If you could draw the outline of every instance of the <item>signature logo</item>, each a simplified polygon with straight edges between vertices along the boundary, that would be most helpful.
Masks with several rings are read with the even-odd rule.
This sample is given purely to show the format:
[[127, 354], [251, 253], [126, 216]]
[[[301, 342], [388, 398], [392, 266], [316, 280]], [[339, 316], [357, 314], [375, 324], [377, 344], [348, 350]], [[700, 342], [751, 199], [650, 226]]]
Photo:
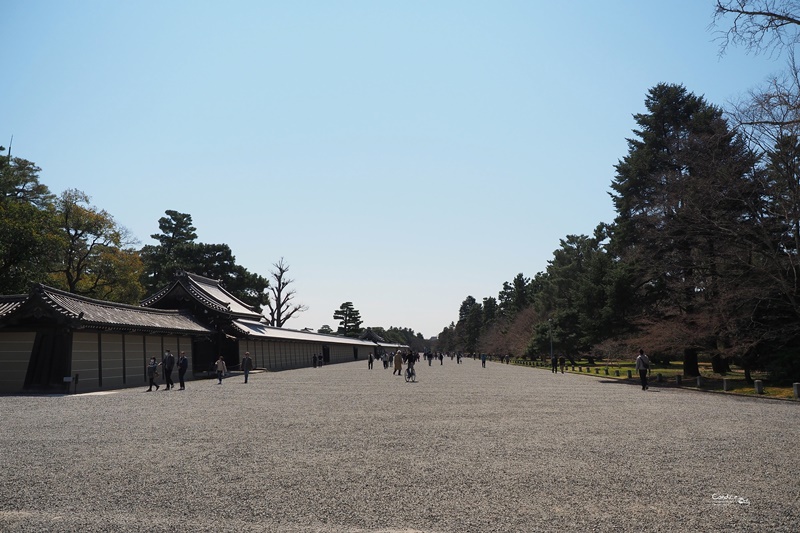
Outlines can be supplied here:
[[750, 505], [749, 499], [740, 496], [729, 494], [721, 494], [714, 493], [712, 496], [712, 503], [715, 505]]

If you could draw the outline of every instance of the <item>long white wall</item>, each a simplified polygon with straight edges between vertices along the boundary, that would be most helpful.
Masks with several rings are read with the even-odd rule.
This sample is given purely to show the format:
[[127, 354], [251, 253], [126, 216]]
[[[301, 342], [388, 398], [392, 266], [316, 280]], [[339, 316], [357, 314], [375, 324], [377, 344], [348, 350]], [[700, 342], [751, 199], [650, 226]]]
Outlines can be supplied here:
[[[150, 358], [154, 357], [160, 362], [165, 349], [170, 349], [177, 359], [180, 351], [185, 351], [190, 364], [185, 378], [192, 379], [192, 346], [190, 337], [88, 332], [75, 332], [73, 336], [72, 351], [72, 376], [78, 375], [78, 392], [90, 390], [121, 388], [135, 386], [143, 386], [147, 384], [146, 367]], [[173, 372], [173, 380], [177, 383], [177, 367]]]
[[321, 342], [285, 341], [252, 339], [240, 339], [239, 344], [239, 355], [240, 359], [249, 351], [256, 367], [274, 371], [284, 370], [311, 366], [314, 354], [321, 358], [323, 353], [323, 347], [328, 345], [330, 357], [329, 364], [354, 361], [354, 345], [358, 350], [358, 360], [366, 360], [370, 352], [374, 353], [374, 348], [368, 345], [326, 344]]

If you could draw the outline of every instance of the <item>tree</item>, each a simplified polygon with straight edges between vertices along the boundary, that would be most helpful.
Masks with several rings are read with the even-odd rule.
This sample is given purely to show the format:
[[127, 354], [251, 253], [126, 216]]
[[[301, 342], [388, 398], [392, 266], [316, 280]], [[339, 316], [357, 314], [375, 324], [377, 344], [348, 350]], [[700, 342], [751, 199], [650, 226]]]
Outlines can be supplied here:
[[179, 257], [191, 256], [190, 252], [180, 250], [184, 248], [191, 247], [197, 238], [196, 229], [192, 224], [192, 215], [172, 210], [165, 210], [167, 216], [159, 218], [158, 222], [161, 233], [149, 236], [160, 243], [156, 245], [147, 245], [142, 248], [141, 254], [145, 267], [142, 278], [142, 283], [148, 293], [154, 292], [172, 281], [177, 272], [183, 269], [179, 262]]
[[436, 350], [444, 352], [453, 352], [458, 350], [457, 338], [455, 333], [456, 328], [455, 323], [451, 322], [451, 324], [442, 330], [437, 337], [436, 344]]
[[716, 0], [713, 25], [720, 25], [730, 16], [734, 17], [728, 29], [719, 33], [720, 49], [723, 54], [730, 45], [740, 45], [755, 53], [766, 53], [779, 52], [783, 49], [792, 47], [800, 42], [800, 4], [795, 0]]
[[125, 303], [135, 303], [142, 296], [142, 288], [138, 280], [143, 267], [138, 254], [132, 246], [137, 242], [125, 228], [117, 224], [110, 214], [91, 205], [89, 196], [76, 189], [67, 189], [56, 200], [56, 215], [63, 244], [60, 253], [60, 262], [52, 269], [50, 278], [54, 285], [73, 293], [100, 299], [121, 301]]
[[494, 323], [498, 315], [498, 307], [497, 300], [493, 297], [487, 297], [483, 299], [483, 317], [484, 325], [488, 325]]
[[532, 303], [534, 294], [533, 287], [530, 279], [525, 277], [522, 273], [518, 273], [510, 284], [509, 282], [503, 282], [503, 287], [498, 296], [498, 306], [504, 316], [510, 318], [527, 307]]
[[295, 281], [287, 277], [289, 266], [282, 256], [279, 261], [273, 264], [275, 270], [270, 271], [272, 281], [268, 287], [271, 297], [266, 301], [266, 305], [269, 310], [269, 322], [271, 326], [277, 327], [281, 327], [291, 318], [297, 313], [306, 311], [308, 307], [302, 304], [292, 303], [296, 291], [287, 287]]
[[165, 210], [166, 217], [161, 217], [158, 222], [161, 233], [151, 235], [151, 237], [159, 242], [165, 254], [169, 255], [177, 247], [184, 244], [192, 243], [197, 239], [196, 229], [193, 225], [191, 215], [173, 210]]
[[326, 324], [317, 330], [318, 333], [325, 334], [333, 334], [334, 332], [330, 326]]
[[[430, 348], [430, 344], [424, 339], [420, 333], [415, 333], [413, 329], [407, 328], [400, 328], [392, 326], [379, 334], [388, 342], [408, 345], [413, 352], [425, 352], [426, 348]], [[378, 330], [382, 330], [382, 328], [373, 328], [374, 331]]]
[[[734, 228], [741, 224], [745, 213], [745, 200], [752, 192], [753, 181], [749, 177], [756, 160], [741, 138], [728, 128], [721, 111], [678, 85], [660, 84], [649, 91], [645, 104], [649, 113], [634, 116], [640, 129], [635, 131], [639, 139], [628, 139], [629, 153], [616, 167], [617, 173], [612, 184], [612, 197], [618, 214], [612, 230], [611, 248], [629, 267], [640, 315], [667, 320], [690, 321], [704, 313], [716, 314], [719, 321], [725, 318], [713, 307], [718, 297], [723, 250], [729, 236], [721, 227]], [[715, 348], [719, 323], [705, 322], [708, 327], [691, 338], [685, 338], [684, 372], [688, 375], [697, 375], [697, 350]]]
[[[10, 154], [0, 156], [0, 294], [24, 293], [29, 291], [31, 283], [45, 282], [53, 263], [58, 260], [58, 251], [62, 243], [55, 220], [54, 197], [47, 187], [39, 182], [39, 168], [31, 162], [20, 158], [12, 158]], [[0, 145], [0, 155], [6, 149]]]
[[756, 153], [763, 155], [762, 164], [754, 175], [759, 188], [750, 198], [746, 227], [738, 232], [734, 247], [726, 250], [732, 268], [740, 277], [731, 283], [724, 295], [730, 317], [727, 333], [737, 344], [745, 346], [739, 352], [748, 378], [750, 369], [772, 367], [771, 374], [797, 381], [800, 377], [800, 358], [795, 347], [800, 340], [797, 324], [800, 311], [798, 304], [798, 226], [800, 215], [798, 192], [799, 174], [797, 141], [800, 136], [800, 71], [795, 56], [795, 47], [800, 41], [800, 2], [789, 0], [717, 0], [715, 10], [714, 24], [728, 29], [720, 32], [721, 54], [731, 45], [742, 46], [750, 52], [777, 55], [787, 51], [787, 70], [771, 77], [733, 106], [731, 116]]
[[459, 312], [459, 320], [456, 326], [456, 333], [459, 344], [466, 352], [474, 352], [477, 350], [483, 324], [483, 309], [482, 304], [478, 303], [473, 296], [468, 296], [462, 303]]
[[361, 319], [360, 312], [354, 308], [352, 302], [343, 302], [339, 309], [334, 312], [333, 316], [334, 320], [338, 320], [340, 324], [337, 331], [337, 334], [349, 337], [358, 337], [362, 330], [360, 326], [363, 322]]
[[166, 216], [159, 219], [160, 234], [150, 235], [160, 244], [145, 246], [141, 251], [145, 265], [142, 282], [148, 292], [153, 292], [172, 282], [177, 272], [182, 271], [191, 272], [208, 278], [222, 281], [223, 286], [232, 294], [259, 312], [269, 299], [268, 289], [269, 283], [267, 279], [237, 264], [232, 251], [227, 244], [208, 244], [196, 242], [196, 229], [192, 224], [191, 215], [167, 209]]

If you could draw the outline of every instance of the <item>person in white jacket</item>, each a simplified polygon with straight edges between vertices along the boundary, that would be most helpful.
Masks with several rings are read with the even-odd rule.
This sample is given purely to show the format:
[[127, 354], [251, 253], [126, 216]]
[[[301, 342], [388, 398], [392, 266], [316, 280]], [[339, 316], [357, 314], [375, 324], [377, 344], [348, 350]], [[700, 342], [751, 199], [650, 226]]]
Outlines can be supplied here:
[[649, 359], [642, 349], [640, 349], [638, 357], [636, 359], [635, 367], [639, 374], [643, 391], [649, 389], [648, 382], [648, 375], [650, 368], [651, 363]]
[[227, 369], [226, 364], [222, 355], [221, 354], [215, 364], [215, 368], [217, 373], [218, 380], [218, 384], [221, 384], [224, 375], [227, 374]]

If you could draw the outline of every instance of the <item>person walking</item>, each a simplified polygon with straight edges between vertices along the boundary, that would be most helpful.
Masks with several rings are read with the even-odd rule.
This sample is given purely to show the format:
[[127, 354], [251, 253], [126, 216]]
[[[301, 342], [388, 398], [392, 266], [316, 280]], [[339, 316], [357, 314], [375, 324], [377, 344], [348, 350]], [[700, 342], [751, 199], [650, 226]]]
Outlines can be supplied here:
[[566, 359], [564, 355], [561, 355], [559, 358], [559, 364], [562, 375], [563, 374], [565, 373], [565, 367]]
[[483, 368], [487, 367], [486, 366], [486, 355], [485, 353], [481, 353], [480, 358], [482, 365]]
[[177, 364], [178, 369], [179, 385], [180, 386], [179, 390], [185, 390], [185, 375], [187, 371], [188, 367], [188, 359], [186, 358], [185, 351], [181, 351]]
[[223, 355], [220, 355], [218, 359], [215, 363], [215, 367], [217, 374], [218, 380], [218, 384], [221, 384], [223, 379], [224, 375], [227, 374], [227, 369], [226, 364], [224, 360]]
[[440, 352], [438, 355], [438, 358], [440, 362], [440, 365], [443, 365], [443, 361], [444, 357], [443, 353]]
[[373, 369], [373, 367], [374, 357], [372, 353], [370, 353], [368, 359], [368, 369]]
[[165, 382], [166, 390], [169, 390], [174, 387], [174, 383], [171, 377], [172, 372], [175, 364], [175, 357], [168, 348], [162, 358], [161, 364]]
[[397, 374], [398, 376], [402, 376], [402, 363], [403, 361], [402, 354], [400, 351], [396, 351], [394, 357], [394, 366], [393, 375]]
[[649, 359], [642, 349], [640, 349], [638, 357], [636, 357], [635, 368], [639, 373], [642, 389], [642, 390], [646, 390], [649, 388], [648, 383], [648, 375], [651, 363]]
[[146, 392], [151, 392], [154, 385], [155, 385], [157, 391], [160, 387], [155, 381], [158, 376], [158, 364], [155, 357], [151, 357], [150, 361], [147, 367], [147, 375], [149, 379], [149, 387]]
[[555, 354], [551, 354], [551, 372], [554, 373], [558, 373], [558, 362], [557, 358]]
[[253, 369], [253, 362], [249, 352], [245, 352], [244, 357], [242, 360], [241, 367], [244, 373], [244, 384], [248, 383], [249, 372]]

